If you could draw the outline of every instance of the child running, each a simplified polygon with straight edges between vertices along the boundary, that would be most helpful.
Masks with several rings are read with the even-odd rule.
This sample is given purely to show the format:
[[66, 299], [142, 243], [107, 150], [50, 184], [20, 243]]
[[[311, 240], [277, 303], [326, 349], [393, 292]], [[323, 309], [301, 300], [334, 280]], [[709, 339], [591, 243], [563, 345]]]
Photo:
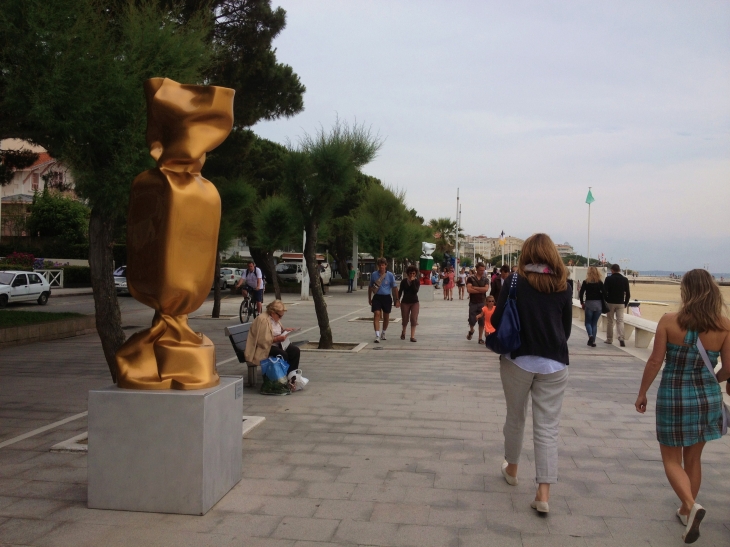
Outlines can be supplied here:
[[476, 316], [477, 320], [484, 318], [484, 322], [485, 336], [486, 336], [496, 331], [491, 322], [491, 318], [496, 308], [495, 305], [495, 301], [494, 297], [490, 295], [486, 299], [486, 305], [482, 308], [482, 312]]

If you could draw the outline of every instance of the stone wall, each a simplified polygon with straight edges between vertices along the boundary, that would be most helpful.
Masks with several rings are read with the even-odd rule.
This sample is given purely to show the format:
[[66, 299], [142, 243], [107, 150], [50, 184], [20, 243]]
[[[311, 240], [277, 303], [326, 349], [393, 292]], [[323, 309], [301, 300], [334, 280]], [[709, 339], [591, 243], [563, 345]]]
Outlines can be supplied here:
[[95, 316], [91, 315], [82, 317], [44, 323], [14, 327], [0, 328], [0, 348], [19, 345], [28, 344], [35, 342], [52, 340], [88, 334], [96, 332]]

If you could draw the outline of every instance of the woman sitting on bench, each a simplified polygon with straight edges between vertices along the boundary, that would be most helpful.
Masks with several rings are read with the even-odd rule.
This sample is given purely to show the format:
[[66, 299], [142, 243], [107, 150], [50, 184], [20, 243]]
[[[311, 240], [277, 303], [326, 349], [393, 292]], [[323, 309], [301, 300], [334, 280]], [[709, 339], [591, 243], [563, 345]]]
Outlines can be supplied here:
[[283, 327], [280, 322], [287, 309], [281, 300], [275, 300], [266, 306], [266, 311], [257, 317], [253, 322], [249, 331], [245, 351], [245, 361], [259, 366], [261, 361], [267, 357], [280, 356], [289, 364], [288, 373], [299, 368], [300, 354], [299, 348], [289, 343], [286, 339], [289, 333], [298, 329]]

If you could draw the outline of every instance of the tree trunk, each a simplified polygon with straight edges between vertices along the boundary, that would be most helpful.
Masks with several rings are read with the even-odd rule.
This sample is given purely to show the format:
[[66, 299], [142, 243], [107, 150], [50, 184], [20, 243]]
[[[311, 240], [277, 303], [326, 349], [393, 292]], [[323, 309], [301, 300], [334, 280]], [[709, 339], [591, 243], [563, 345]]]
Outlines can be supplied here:
[[97, 332], [101, 341], [103, 351], [112, 379], [116, 384], [117, 378], [116, 350], [125, 342], [125, 335], [121, 323], [121, 315], [118, 303], [113, 273], [114, 269], [113, 250], [114, 218], [94, 207], [91, 212], [89, 226], [89, 261], [94, 300]]
[[332, 254], [334, 255], [338, 268], [338, 272], [343, 280], [349, 279], [349, 272], [346, 264], [352, 260], [351, 254], [352, 248], [352, 234], [349, 232], [348, 237], [338, 236], [334, 238]]
[[384, 256], [384, 238], [381, 238], [380, 245], [380, 253], [379, 258], [385, 257]]
[[267, 266], [272, 273], [271, 275], [273, 287], [274, 287], [275, 297], [277, 300], [281, 300], [281, 293], [279, 281], [274, 262], [274, 251], [270, 251], [266, 253], [266, 258]]
[[318, 349], [333, 349], [333, 338], [328, 316], [327, 307], [325, 302], [321, 283], [320, 282], [319, 267], [316, 260], [316, 248], [318, 228], [316, 224], [312, 223], [306, 226], [306, 243], [304, 249], [304, 255], [311, 285], [311, 289], [320, 332], [320, 337]]
[[220, 277], [221, 257], [220, 252], [216, 252], [216, 257], [214, 275], [213, 279], [214, 287], [214, 303], [211, 316], [213, 318], [219, 318], [220, 314], [220, 305], [221, 299], [220, 280], [219, 282]]

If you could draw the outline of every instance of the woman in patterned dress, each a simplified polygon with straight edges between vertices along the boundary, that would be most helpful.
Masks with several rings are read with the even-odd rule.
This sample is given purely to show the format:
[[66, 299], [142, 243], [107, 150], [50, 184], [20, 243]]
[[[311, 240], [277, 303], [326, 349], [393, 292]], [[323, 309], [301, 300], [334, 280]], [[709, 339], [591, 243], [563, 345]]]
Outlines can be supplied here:
[[[700, 268], [685, 273], [681, 283], [681, 306], [679, 312], [665, 314], [658, 323], [653, 350], [647, 362], [635, 406], [638, 412], [645, 413], [647, 404], [647, 392], [666, 358], [666, 362], [657, 395], [656, 416], [657, 437], [666, 474], [670, 484], [682, 503], [676, 515], [685, 527], [683, 538], [686, 543], [693, 543], [699, 536], [699, 525], [705, 515], [705, 509], [695, 501], [699, 493], [701, 478], [701, 454], [706, 442], [722, 437], [722, 395], [719, 383], [730, 378], [730, 320], [722, 315], [725, 308], [719, 288], [708, 272]], [[705, 365], [697, 341], [705, 348], [711, 364], [715, 367], [721, 355], [723, 366], [714, 378]]]

